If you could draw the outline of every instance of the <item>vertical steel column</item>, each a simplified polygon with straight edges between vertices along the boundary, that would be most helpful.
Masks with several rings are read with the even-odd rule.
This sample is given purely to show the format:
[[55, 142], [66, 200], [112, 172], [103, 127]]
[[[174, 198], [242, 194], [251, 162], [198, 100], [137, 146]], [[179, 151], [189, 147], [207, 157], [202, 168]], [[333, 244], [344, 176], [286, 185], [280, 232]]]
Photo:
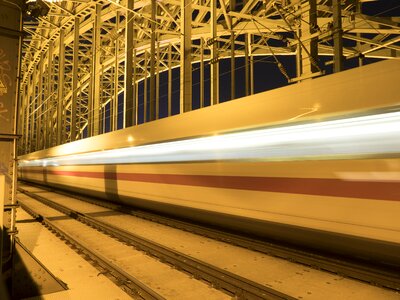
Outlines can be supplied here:
[[124, 128], [132, 126], [137, 123], [134, 119], [135, 113], [133, 105], [133, 83], [132, 79], [133, 71], [133, 62], [132, 64], [133, 56], [133, 50], [134, 46], [133, 41], [134, 36], [133, 23], [133, 15], [132, 11], [134, 6], [134, 0], [127, 0], [127, 10], [126, 14], [125, 45], [125, 60], [124, 83]]
[[249, 34], [249, 48], [248, 48], [250, 60], [250, 94], [253, 95], [254, 93], [254, 57], [252, 51], [251, 45], [253, 44], [253, 38], [252, 34]]
[[119, 83], [119, 35], [120, 17], [120, 13], [118, 10], [116, 13], [116, 36], [114, 44], [115, 45], [114, 50], [114, 55], [115, 59], [114, 66], [114, 84], [113, 82], [114, 87], [114, 91], [112, 101], [112, 103], [110, 107], [111, 109], [111, 131], [117, 130], [118, 126], [118, 105]]
[[310, 25], [307, 20], [309, 16], [309, 5], [308, 7], [309, 2], [300, 3], [299, 4], [299, 10], [301, 11], [299, 27], [299, 32], [298, 36], [299, 40], [298, 46], [299, 66], [299, 76], [311, 74], [310, 61], [308, 60], [308, 56], [304, 51], [303, 47], [307, 42], [307, 37], [308, 39]]
[[29, 127], [30, 133], [30, 152], [36, 151], [35, 150], [35, 125], [36, 105], [36, 75], [37, 71], [36, 66], [32, 75], [32, 78], [30, 82], [31, 86], [31, 92], [30, 111], [30, 129]]
[[106, 106], [102, 106], [100, 110], [100, 114], [101, 118], [100, 123], [100, 134], [105, 133], [106, 133]]
[[343, 70], [343, 44], [342, 35], [343, 35], [341, 15], [341, 0], [332, 0], [333, 18], [333, 30], [334, 52], [334, 72], [339, 72]]
[[102, 120], [102, 124], [101, 133], [106, 133], [107, 131], [107, 122], [108, 124], [107, 116], [106, 111], [107, 113], [106, 107], [107, 107], [105, 103], [106, 103], [108, 95], [106, 91], [105, 93], [105, 83], [103, 83], [107, 80], [105, 77], [105, 69], [103, 64], [102, 67], [102, 71], [103, 77], [102, 75], [101, 92], [101, 100]]
[[148, 53], [145, 49], [144, 58], [144, 80], [143, 84], [144, 88], [143, 99], [143, 109], [144, 113], [143, 122], [147, 122], [148, 120], [147, 114], [148, 102], [147, 92], [147, 88], [148, 64]]
[[[19, 115], [19, 119], [18, 134], [24, 135], [25, 123], [25, 105], [26, 107], [25, 100], [25, 89], [23, 89], [20, 93], [19, 97], [20, 97], [19, 101], [20, 105], [19, 110], [20, 108]], [[21, 138], [20, 143], [20, 149], [18, 152], [19, 156], [20, 155], [25, 153], [25, 142], [23, 138]]]
[[211, 55], [210, 68], [211, 66], [210, 75], [210, 81], [211, 105], [217, 104], [219, 103], [218, 82], [218, 60], [217, 37], [217, 9], [216, 11], [217, 0], [210, 0], [211, 9], [210, 7], [211, 13], [210, 19], [211, 27]]
[[100, 100], [101, 70], [101, 41], [100, 37], [101, 27], [101, 11], [102, 7], [101, 4], [96, 4], [96, 7], [94, 19], [93, 37], [92, 54], [92, 76], [91, 97], [90, 99], [92, 103], [90, 117], [88, 121], [92, 124], [92, 128], [90, 136], [95, 136], [99, 134], [100, 120]]
[[168, 46], [168, 100], [167, 98], [168, 104], [168, 116], [171, 116], [172, 112], [172, 46], [170, 43]]
[[61, 29], [59, 39], [59, 49], [58, 72], [58, 102], [57, 109], [57, 145], [64, 143], [63, 130], [63, 123], [64, 103], [64, 84], [65, 58], [64, 35], [64, 31], [65, 30]]
[[133, 86], [134, 104], [134, 122], [135, 126], [137, 124], [138, 116], [138, 106], [139, 108], [138, 101], [138, 92], [137, 73], [137, 69], [138, 71], [137, 64], [137, 54], [136, 49], [134, 49], [133, 54]]
[[[298, 44], [296, 46], [296, 77], [299, 78], [301, 77], [302, 73], [302, 47], [300, 42], [298, 42]], [[297, 29], [296, 28], [296, 33], [297, 37], [301, 38], [301, 25], [300, 23]], [[300, 5], [297, 7], [295, 7], [299, 10], [301, 10], [301, 6]]]
[[[10, 196], [9, 194], [9, 200], [11, 200], [11, 204], [13, 207], [11, 210], [10, 235], [11, 245], [14, 245], [15, 241], [15, 234], [17, 233], [16, 222], [16, 211], [17, 207], [13, 206], [17, 204], [17, 196], [16, 198], [17, 191], [18, 169], [18, 141], [15, 137], [13, 140], [13, 153], [11, 154], [12, 158], [12, 176], [12, 191]], [[22, 60], [22, 50], [23, 38], [21, 34], [18, 38], [18, 50], [17, 55], [18, 59], [17, 64], [17, 69], [15, 81], [16, 81], [15, 105], [14, 108], [13, 133], [18, 135], [19, 127], [19, 120], [18, 115], [20, 108], [20, 102], [19, 104], [20, 95]], [[21, 9], [19, 19], [19, 31], [22, 32], [23, 30], [23, 13]], [[13, 252], [13, 248], [11, 248], [11, 253]], [[1, 262], [0, 266], [2, 266]]]
[[156, 96], [155, 94], [156, 100], [155, 98], [156, 106], [155, 104], [156, 108], [155, 119], [159, 119], [160, 115], [160, 101], [159, 97], [160, 85], [160, 43], [158, 42], [159, 38], [157, 35], [157, 46], [156, 51], [157, 55], [155, 56], [157, 57], [156, 62], [157, 62], [156, 69], [156, 91], [155, 89]]
[[156, 31], [155, 33], [156, 27], [156, 11], [157, 7], [156, 0], [151, 0], [151, 21], [150, 25], [151, 29], [150, 52], [150, 79], [149, 77], [150, 84], [149, 107], [149, 122], [156, 119], [155, 113], [156, 115], [155, 108], [156, 104], [155, 97], [156, 91], [155, 76], [156, 44]]
[[[0, 270], [1, 290], [5, 281], [11, 280], [12, 276], [12, 267], [10, 263], [13, 256], [14, 248], [14, 239], [16, 232], [15, 222], [16, 216], [16, 187], [17, 143], [18, 111], [19, 113], [18, 104], [20, 88], [21, 68], [21, 63], [20, 58], [22, 54], [22, 13], [21, 9], [22, 1], [0, 1], [0, 26], [1, 30], [0, 35], [1, 59], [5, 64], [1, 74], [4, 75], [1, 79], [7, 79], [3, 83], [6, 87], [6, 93], [1, 92], [0, 101], [0, 131], [1, 135], [0, 150], [0, 249]], [[6, 294], [1, 291], [0, 296]]]
[[192, 77], [191, 54], [191, 39], [192, 35], [191, 31], [192, 13], [192, 9], [191, 0], [181, 0], [181, 34], [180, 57], [180, 113], [183, 113], [192, 110]]
[[[111, 108], [111, 131], [113, 131], [117, 130], [118, 122], [118, 102], [119, 82], [119, 72], [118, 51], [118, 46], [116, 46], [115, 47], [115, 58], [113, 75], [114, 77], [113, 85], [114, 87], [112, 100], [110, 108]], [[116, 45], [119, 43], [116, 40]]]
[[[309, 56], [310, 72], [313, 73], [320, 71], [317, 65], [318, 53], [318, 37], [312, 37], [309, 43], [309, 48], [306, 49], [309, 51]], [[317, 32], [318, 25], [317, 10], [317, 5], [316, 0], [309, 0], [309, 9], [308, 30], [310, 35], [312, 35]]]
[[78, 16], [75, 16], [74, 31], [73, 53], [72, 80], [72, 88], [71, 111], [71, 120], [70, 131], [71, 141], [76, 141], [77, 118], [77, 114], [76, 112], [77, 108], [78, 88], [78, 82], [79, 62], [78, 57], [79, 59], [79, 37], [80, 21]]
[[43, 105], [42, 113], [43, 117], [42, 124], [43, 135], [42, 142], [42, 149], [45, 149], [47, 146], [47, 137], [48, 131], [47, 124], [47, 120], [48, 112], [47, 114], [48, 106], [48, 99], [49, 95], [48, 88], [48, 79], [49, 81], [48, 74], [48, 66], [47, 66], [45, 61], [47, 57], [47, 56], [43, 54], [42, 61], [43, 59], [43, 102], [42, 107]]
[[[93, 121], [94, 99], [93, 101], [94, 95], [93, 89], [94, 81], [94, 75], [93, 77], [94, 72], [93, 53], [92, 55], [92, 61], [89, 66], [89, 72], [91, 76], [90, 76], [88, 88], [87, 93], [87, 137], [88, 137], [92, 136], [93, 128]], [[92, 52], [94, 52], [94, 44], [92, 40]], [[94, 31], [94, 27], [93, 30]], [[93, 33], [94, 36], [94, 32]]]
[[25, 108], [25, 125], [24, 129], [25, 147], [25, 153], [29, 153], [29, 140], [30, 136], [29, 133], [30, 113], [30, 79], [28, 79], [28, 81], [26, 85], [26, 89], [24, 102], [26, 103]]
[[139, 109], [139, 87], [138, 89], [139, 83], [135, 81], [134, 86], [135, 84], [135, 102], [136, 108], [135, 110], [136, 124], [138, 123], [137, 119], [138, 121]]
[[318, 40], [316, 37], [312, 38], [310, 36], [316, 32], [317, 20], [316, 0], [309, 0], [309, 1], [301, 5], [301, 17], [300, 32], [299, 39], [302, 41], [299, 44], [298, 52], [300, 63], [300, 76], [307, 75], [318, 72], [318, 68], [315, 64], [317, 59], [318, 53]]
[[26, 136], [25, 137], [26, 151], [28, 154], [31, 150], [30, 146], [31, 136], [30, 128], [31, 118], [31, 105], [32, 101], [31, 82], [32, 75], [31, 74], [28, 78], [26, 85], [27, 86], [26, 97], [26, 117], [25, 132]]
[[[24, 135], [25, 123], [25, 88], [21, 88], [20, 97], [20, 119], [19, 117], [20, 123], [18, 127], [19, 131], [18, 134]], [[18, 154], [20, 155], [25, 153], [25, 142], [24, 138], [21, 138], [20, 141], [20, 148]]]
[[23, 117], [24, 121], [22, 131], [22, 137], [24, 148], [23, 147], [24, 154], [28, 153], [28, 140], [29, 136], [27, 131], [29, 120], [29, 100], [28, 87], [28, 83], [26, 83], [24, 87], [23, 100], [22, 98], [23, 106]]
[[200, 106], [201, 108], [204, 107], [204, 39], [202, 38], [200, 38], [200, 78], [199, 77], [200, 85]]
[[43, 131], [42, 130], [42, 122], [43, 100], [43, 91], [44, 93], [43, 84], [43, 57], [41, 54], [41, 56], [38, 68], [39, 68], [38, 73], [38, 84], [37, 107], [36, 129], [36, 150], [41, 150], [42, 148]]
[[[360, 54], [358, 58], [359, 66], [362, 66], [364, 63], [364, 58], [361, 52], [361, 43], [359, 42], [357, 42], [357, 50], [360, 51]], [[361, 0], [356, 0], [356, 15], [361, 14], [362, 14], [362, 4]], [[357, 37], [361, 38], [362, 36], [362, 34], [360, 33], [356, 33]]]
[[31, 97], [30, 92], [30, 79], [28, 79], [28, 81], [26, 85], [26, 89], [25, 98], [24, 100], [26, 104], [25, 107], [25, 126], [24, 130], [25, 146], [25, 153], [29, 153], [30, 148], [29, 145], [30, 135], [29, 131], [30, 115], [30, 101]]
[[48, 129], [46, 137], [46, 148], [52, 147], [53, 127], [52, 129], [53, 97], [53, 46], [52, 42], [49, 43], [48, 54], [48, 83], [47, 81], [48, 87], [47, 108], [47, 121], [46, 126]]
[[[231, 66], [231, 99], [235, 99], [235, 80], [236, 82], [235, 75], [235, 34], [233, 28], [233, 18], [231, 15], [229, 18], [229, 23], [228, 25], [231, 32], [230, 40], [231, 46], [231, 60], [230, 58]], [[230, 0], [230, 11], [234, 11], [236, 5], [236, 1], [234, 0]]]
[[249, 34], [245, 34], [245, 58], [245, 94], [247, 97], [250, 93], [250, 84], [249, 79], [250, 81], [249, 70], [249, 48], [251, 47], [250, 43]]
[[30, 148], [31, 134], [29, 130], [30, 129], [31, 117], [30, 113], [31, 111], [31, 106], [32, 100], [31, 102], [32, 97], [31, 90], [32, 85], [31, 84], [31, 77], [33, 76], [28, 76], [27, 89], [27, 91], [25, 95], [26, 99], [25, 98], [26, 104], [26, 116], [25, 133], [25, 137], [26, 153], [30, 152]]
[[104, 96], [104, 78], [103, 74], [105, 74], [104, 70], [104, 66], [105, 65], [101, 64], [101, 75], [100, 80], [99, 103], [99, 134], [105, 133], [105, 105], [103, 105], [104, 101], [103, 102]]
[[77, 139], [82, 139], [83, 137], [83, 133], [85, 122], [83, 121], [84, 119], [84, 115], [85, 115], [82, 108], [84, 107], [84, 105], [83, 101], [84, 97], [82, 91], [83, 91], [83, 87], [81, 83], [77, 86], [79, 86], [79, 92], [78, 94], [79, 96], [77, 100], [77, 129], [78, 127], [77, 135]]

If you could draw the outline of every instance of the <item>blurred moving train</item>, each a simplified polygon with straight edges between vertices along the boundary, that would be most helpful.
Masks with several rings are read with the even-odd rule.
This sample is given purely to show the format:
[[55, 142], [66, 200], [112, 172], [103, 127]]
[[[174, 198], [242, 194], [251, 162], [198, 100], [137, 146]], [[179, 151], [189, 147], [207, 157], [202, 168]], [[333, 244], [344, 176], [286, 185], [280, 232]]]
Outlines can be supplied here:
[[61, 188], [211, 224], [250, 234], [324, 251], [333, 252], [400, 267], [400, 61], [394, 60], [377, 63], [213, 106], [40, 151], [20, 157], [19, 179]]

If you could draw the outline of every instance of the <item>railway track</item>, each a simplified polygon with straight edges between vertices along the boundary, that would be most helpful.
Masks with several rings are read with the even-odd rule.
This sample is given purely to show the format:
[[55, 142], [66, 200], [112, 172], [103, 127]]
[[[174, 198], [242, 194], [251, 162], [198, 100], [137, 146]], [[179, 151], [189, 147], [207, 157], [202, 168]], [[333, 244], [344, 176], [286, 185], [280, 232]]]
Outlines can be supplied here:
[[[203, 280], [237, 298], [250, 299], [284, 299], [305, 298], [299, 294], [294, 294], [282, 292], [277, 289], [269, 287], [270, 284], [261, 284], [190, 256], [140, 236], [104, 221], [99, 220], [99, 214], [85, 213], [68, 207], [57, 201], [49, 200], [45, 192], [32, 192], [23, 188], [19, 191], [29, 196], [75, 220], [79, 221], [107, 234], [120, 241], [147, 253], [156, 258], [190, 274], [194, 277]], [[229, 234], [224, 233], [179, 221], [142, 212], [133, 212], [119, 206], [102, 203], [109, 210], [107, 214], [112, 215], [112, 212], [130, 213], [138, 217], [182, 229], [233, 244], [237, 244], [264, 253], [270, 254], [292, 260], [299, 261], [305, 264], [321, 267], [322, 263], [325, 269], [334, 269], [336, 274], [343, 274], [345, 270], [353, 276], [358, 273], [362, 273], [365, 279], [371, 279], [372, 270], [364, 267], [356, 269], [348, 263], [340, 265], [342, 272], [337, 272], [339, 263], [333, 260], [328, 260], [312, 255], [307, 255], [299, 251], [294, 251], [286, 248], [259, 242]], [[44, 217], [39, 213], [31, 210], [31, 214], [39, 216], [47, 226], [68, 240], [96, 262], [103, 269], [110, 273], [121, 284], [128, 287], [130, 294], [139, 295], [145, 299], [158, 297], [149, 295], [145, 286], [133, 278], [122, 269], [109, 263], [103, 255], [91, 249], [85, 249], [84, 245], [74, 242], [72, 237], [63, 229], [52, 223], [51, 219]], [[384, 286], [397, 286], [397, 279], [381, 273], [373, 275], [389, 283]], [[23, 208], [29, 210], [26, 204], [20, 201]], [[102, 204], [95, 200], [90, 201], [97, 205]]]
[[106, 274], [115, 282], [117, 282], [120, 287], [131, 296], [136, 296], [143, 299], [166, 299], [157, 293], [128, 273], [124, 271], [121, 267], [111, 262], [99, 252], [89, 248], [89, 247], [80, 241], [47, 218], [42, 216], [25, 204], [21, 203], [21, 207], [30, 214], [42, 222], [45, 226], [72, 246], [79, 252], [84, 255], [90, 260], [95, 263], [101, 274]]
[[[179, 252], [116, 227], [110, 224], [105, 223], [95, 219], [84, 213], [79, 212], [22, 189], [19, 190], [23, 193], [60, 212], [73, 219], [81, 222], [116, 239], [124, 244], [129, 245], [148, 254], [158, 259], [190, 274], [196, 279], [200, 279], [225, 292], [239, 299], [295, 299], [295, 298], [265, 286], [216, 267], [204, 262], [197, 260]], [[29, 207], [24, 201], [20, 201], [21, 207], [44, 224], [54, 232], [62, 237], [96, 263], [102, 270], [102, 272], [107, 272], [119, 282], [130, 295], [134, 296], [138, 296], [144, 299], [165, 299], [165, 298], [138, 280], [115, 263], [113, 263], [98, 251], [94, 250], [61, 227], [56, 225], [50, 218], [43, 215], [39, 212]]]
[[307, 251], [284, 246], [274, 243], [269, 243], [214, 229], [201, 226], [175, 219], [166, 217], [148, 212], [133, 210], [126, 207], [82, 196], [76, 196], [76, 198], [94, 204], [125, 213], [154, 222], [179, 229], [224, 242], [270, 255], [282, 258], [309, 266], [363, 281], [376, 285], [400, 291], [400, 270], [397, 268], [389, 269], [376, 265], [367, 265], [364, 261], [354, 262], [341, 258], [329, 257], [325, 255], [321, 255]]
[[[207, 237], [270, 255], [282, 258], [309, 266], [370, 283], [376, 285], [396, 290], [400, 290], [400, 270], [396, 268], [391, 269], [377, 265], [369, 265], [362, 261], [356, 262], [340, 258], [312, 253], [291, 247], [288, 247], [277, 244], [260, 241], [229, 233], [167, 217], [143, 211], [133, 210], [127, 207], [83, 196], [74, 195], [58, 190], [55, 192], [116, 211], [131, 215], [154, 222]], [[40, 186], [40, 188], [50, 191], [53, 189]]]

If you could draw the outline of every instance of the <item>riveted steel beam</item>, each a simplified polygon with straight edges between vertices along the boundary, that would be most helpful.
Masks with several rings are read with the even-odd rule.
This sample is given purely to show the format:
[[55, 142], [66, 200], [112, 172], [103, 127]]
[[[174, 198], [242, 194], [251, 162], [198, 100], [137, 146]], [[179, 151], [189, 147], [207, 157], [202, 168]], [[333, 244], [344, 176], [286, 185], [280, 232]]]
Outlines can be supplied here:
[[180, 73], [180, 111], [181, 113], [189, 111], [192, 109], [192, 85], [191, 48], [191, 27], [192, 15], [191, 0], [181, 0], [181, 32], [180, 55], [181, 64]]
[[79, 31], [80, 21], [77, 16], [74, 21], [74, 36], [73, 47], [72, 70], [72, 82], [71, 113], [71, 117], [70, 140], [73, 141], [76, 139], [77, 131], [77, 114], [78, 88], [78, 83], [79, 61]]
[[65, 112], [64, 109], [64, 89], [65, 59], [64, 36], [64, 30], [61, 29], [59, 37], [59, 45], [58, 68], [58, 82], [57, 87], [58, 91], [57, 112], [57, 145], [62, 144], [64, 141], [63, 129], [64, 125], [64, 120], [63, 116]]
[[133, 10], [134, 0], [127, 0], [127, 8], [125, 26], [125, 48], [124, 89], [124, 127], [129, 127], [135, 124], [137, 122], [134, 119], [136, 107], [134, 107], [133, 90], [133, 60], [134, 38], [134, 32], [133, 28], [134, 22], [132, 10]]

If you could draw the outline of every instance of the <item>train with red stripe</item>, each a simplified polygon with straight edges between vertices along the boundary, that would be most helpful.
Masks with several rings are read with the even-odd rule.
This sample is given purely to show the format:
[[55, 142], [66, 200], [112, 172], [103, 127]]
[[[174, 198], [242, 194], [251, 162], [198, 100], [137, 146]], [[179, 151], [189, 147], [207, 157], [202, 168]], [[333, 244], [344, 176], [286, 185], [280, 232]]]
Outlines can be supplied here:
[[19, 179], [47, 185], [188, 219], [271, 240], [283, 241], [288, 244], [305, 246], [315, 250], [355, 257], [372, 262], [381, 262], [393, 266], [400, 267], [400, 108], [400, 60], [380, 62], [193, 111], [21, 156], [19, 164]]

